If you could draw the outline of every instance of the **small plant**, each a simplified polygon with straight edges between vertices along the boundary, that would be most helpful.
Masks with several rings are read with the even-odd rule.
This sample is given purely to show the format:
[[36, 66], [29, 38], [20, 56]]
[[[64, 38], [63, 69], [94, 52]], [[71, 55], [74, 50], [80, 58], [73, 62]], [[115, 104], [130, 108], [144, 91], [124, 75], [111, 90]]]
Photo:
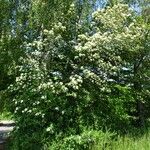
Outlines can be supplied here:
[[4, 111], [5, 112], [1, 112], [0, 115], [0, 120], [11, 120], [12, 118], [12, 114], [10, 112]]

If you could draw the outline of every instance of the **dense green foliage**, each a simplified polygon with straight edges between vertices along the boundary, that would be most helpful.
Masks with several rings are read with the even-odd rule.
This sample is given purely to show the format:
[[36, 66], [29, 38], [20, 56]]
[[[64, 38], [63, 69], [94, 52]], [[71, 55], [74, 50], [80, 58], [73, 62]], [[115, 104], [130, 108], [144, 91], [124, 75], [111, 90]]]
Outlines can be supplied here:
[[[148, 125], [148, 121], [150, 117], [150, 86], [150, 73], [149, 69], [150, 65], [150, 27], [148, 13], [149, 6], [139, 1], [136, 3], [131, 2], [109, 1], [102, 4], [98, 1], [65, 0], [55, 1], [32, 0], [26, 1], [4, 1], [0, 0], [1, 20], [2, 18], [0, 41], [0, 96], [1, 110], [6, 110], [11, 112], [16, 122], [16, 128], [12, 134], [13, 140], [12, 149], [18, 150], [32, 149], [39, 150], [43, 149], [64, 150], [92, 149], [94, 145], [99, 145], [99, 149], [103, 149], [111, 144], [110, 140], [115, 138], [115, 133], [126, 134], [134, 128], [144, 128]], [[138, 13], [130, 7], [137, 4]], [[95, 11], [96, 5], [102, 8]]]

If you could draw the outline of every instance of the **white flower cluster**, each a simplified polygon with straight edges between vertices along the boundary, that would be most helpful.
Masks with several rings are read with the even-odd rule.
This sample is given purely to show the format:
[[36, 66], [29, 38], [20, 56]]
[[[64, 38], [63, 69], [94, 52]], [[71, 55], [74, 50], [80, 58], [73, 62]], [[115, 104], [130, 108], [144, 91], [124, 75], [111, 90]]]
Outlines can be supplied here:
[[72, 89], [78, 90], [81, 85], [83, 82], [83, 80], [81, 76], [76, 74], [71, 76], [70, 76], [69, 80], [70, 78], [70, 83], [69, 81], [68, 86], [74, 88]]
[[68, 11], [68, 15], [73, 16], [71, 15], [75, 14], [75, 4], [73, 2], [70, 6], [69, 10]]
[[50, 88], [54, 90], [54, 82], [53, 84], [52, 80], [47, 81], [49, 82], [44, 83], [40, 83], [40, 84], [38, 87], [39, 92], [41, 90], [45, 90]]
[[89, 80], [93, 83], [98, 84], [96, 85], [103, 86], [101, 85], [105, 82], [103, 80], [102, 82], [101, 76], [96, 74], [89, 69], [85, 69], [84, 68], [83, 73], [84, 78]]
[[121, 4], [119, 5], [115, 5], [113, 8], [109, 7], [106, 9], [102, 9], [93, 13], [92, 15], [95, 20], [100, 22], [103, 26], [103, 28], [113, 30], [113, 32], [119, 31], [117, 30], [120, 29], [123, 27], [124, 23], [127, 19], [128, 18], [132, 15], [132, 11], [129, 9], [127, 5]]
[[64, 31], [66, 30], [66, 27], [61, 24], [63, 23], [59, 22], [53, 26], [53, 29], [57, 31], [61, 31], [59, 30]]
[[55, 35], [54, 30], [49, 30], [45, 29], [44, 28], [43, 33], [49, 37], [55, 37]]
[[78, 35], [78, 41], [80, 42], [89, 40], [88, 39], [88, 38], [85, 34], [82, 34]]
[[23, 80], [26, 80], [27, 76], [28, 76], [27, 73], [21, 73], [19, 77], [16, 77], [16, 82], [19, 82]]

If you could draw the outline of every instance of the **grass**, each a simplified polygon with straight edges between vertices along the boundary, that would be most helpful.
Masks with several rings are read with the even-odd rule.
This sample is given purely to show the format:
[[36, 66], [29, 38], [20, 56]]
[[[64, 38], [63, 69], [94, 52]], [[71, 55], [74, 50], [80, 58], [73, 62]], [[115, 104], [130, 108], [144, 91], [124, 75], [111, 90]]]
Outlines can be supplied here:
[[139, 136], [135, 136], [127, 135], [123, 137], [119, 136], [115, 139], [111, 141], [110, 142], [109, 144], [105, 146], [105, 149], [102, 143], [98, 143], [93, 149], [94, 150], [150, 150], [150, 131], [149, 133], [145, 133], [144, 135]]
[[11, 120], [12, 118], [12, 114], [10, 112], [4, 111], [6, 112], [0, 112], [0, 120]]

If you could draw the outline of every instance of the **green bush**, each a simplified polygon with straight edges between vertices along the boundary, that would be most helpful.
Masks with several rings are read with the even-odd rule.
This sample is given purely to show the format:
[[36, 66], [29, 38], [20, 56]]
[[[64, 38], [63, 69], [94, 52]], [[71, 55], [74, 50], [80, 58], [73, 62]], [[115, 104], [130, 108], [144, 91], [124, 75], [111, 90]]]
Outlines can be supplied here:
[[50, 147], [49, 145], [49, 150], [88, 150], [92, 149], [93, 146], [99, 143], [99, 145], [100, 143], [102, 148], [105, 148], [107, 144], [109, 144], [111, 137], [112, 139], [113, 134], [108, 132], [105, 133], [101, 131], [91, 130], [85, 130], [84, 132], [79, 135], [73, 135], [66, 137], [62, 139], [57, 140], [57, 143], [55, 140], [51, 145]]

